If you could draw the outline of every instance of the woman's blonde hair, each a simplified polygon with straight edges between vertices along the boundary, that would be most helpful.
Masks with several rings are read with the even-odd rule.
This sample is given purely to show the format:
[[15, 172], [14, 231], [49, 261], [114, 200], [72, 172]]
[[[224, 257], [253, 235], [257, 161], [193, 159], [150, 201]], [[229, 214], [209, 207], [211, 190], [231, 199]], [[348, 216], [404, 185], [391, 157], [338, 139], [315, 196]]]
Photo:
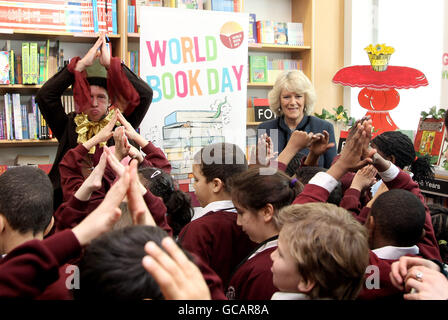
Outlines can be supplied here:
[[276, 80], [272, 90], [269, 92], [268, 96], [270, 108], [278, 117], [283, 115], [281, 108], [280, 100], [280, 96], [283, 89], [292, 92], [305, 95], [305, 99], [304, 114], [311, 115], [314, 109], [314, 105], [316, 100], [316, 95], [314, 87], [309, 79], [302, 71], [298, 70], [292, 70], [281, 73]]

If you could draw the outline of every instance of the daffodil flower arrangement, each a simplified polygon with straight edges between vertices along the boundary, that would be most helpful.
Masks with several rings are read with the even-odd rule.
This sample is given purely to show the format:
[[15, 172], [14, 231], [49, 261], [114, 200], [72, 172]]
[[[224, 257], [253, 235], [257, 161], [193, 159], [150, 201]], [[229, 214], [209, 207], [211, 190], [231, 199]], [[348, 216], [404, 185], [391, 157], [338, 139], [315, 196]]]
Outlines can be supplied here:
[[319, 118], [325, 120], [330, 119], [328, 120], [332, 120], [336, 122], [343, 122], [345, 125], [350, 126], [355, 122], [354, 118], [349, 116], [347, 112], [342, 105], [341, 105], [336, 108], [333, 108], [334, 112], [334, 114], [325, 109], [322, 109], [322, 113], [320, 114], [315, 113], [314, 115]]
[[374, 46], [371, 44], [365, 48], [364, 49], [367, 53], [376, 55], [387, 54], [392, 54], [396, 51], [395, 50], [394, 48], [390, 46], [386, 46], [385, 44], [378, 44]]

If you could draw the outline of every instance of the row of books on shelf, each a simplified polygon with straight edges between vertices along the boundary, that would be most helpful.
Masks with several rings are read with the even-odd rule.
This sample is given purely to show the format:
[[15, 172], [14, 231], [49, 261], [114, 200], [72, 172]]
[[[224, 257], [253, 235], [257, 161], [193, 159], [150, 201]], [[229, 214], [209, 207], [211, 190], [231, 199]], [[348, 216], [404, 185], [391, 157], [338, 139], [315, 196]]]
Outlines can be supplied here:
[[249, 74], [249, 82], [254, 83], [274, 83], [278, 75], [282, 72], [286, 70], [303, 70], [303, 59], [278, 59], [268, 60], [268, 56], [258, 55], [249, 55], [249, 66], [248, 70]]
[[[53, 135], [45, 120], [41, 114], [39, 109], [35, 101], [35, 96], [31, 96], [29, 100], [25, 101], [20, 95], [19, 93], [7, 93], [2, 97], [3, 101], [0, 105], [0, 140], [16, 140], [29, 139], [33, 140], [52, 139]], [[74, 110], [73, 98], [69, 96], [63, 96], [62, 100], [63, 100], [66, 110], [66, 112]]]
[[107, 32], [108, 33], [117, 34], [117, 0], [57, 0], [45, 1], [18, 0], [14, 1], [0, 1], [0, 29], [7, 29], [36, 30], [45, 31], [62, 32], [85, 33]]
[[251, 13], [249, 16], [249, 28], [248, 43], [257, 43], [272, 44], [285, 45], [304, 46], [304, 41], [303, 24], [300, 22], [277, 22], [270, 20], [256, 20], [256, 14]]
[[21, 52], [11, 49], [10, 40], [7, 40], [2, 52], [0, 50], [0, 84], [42, 84], [54, 75], [67, 61], [64, 62], [64, 54], [63, 49], [59, 49], [59, 41], [57, 40], [54, 46], [50, 46], [50, 40], [43, 42], [21, 42]]
[[128, 56], [129, 65], [129, 69], [135, 73], [135, 74], [140, 75], [139, 55], [139, 51], [137, 50], [132, 50], [127, 52]]
[[242, 12], [243, 8], [244, 0], [128, 0], [128, 23], [127, 28], [128, 32], [139, 32], [140, 20], [140, 9], [142, 6], [163, 7], [203, 10], [225, 11], [230, 12]]

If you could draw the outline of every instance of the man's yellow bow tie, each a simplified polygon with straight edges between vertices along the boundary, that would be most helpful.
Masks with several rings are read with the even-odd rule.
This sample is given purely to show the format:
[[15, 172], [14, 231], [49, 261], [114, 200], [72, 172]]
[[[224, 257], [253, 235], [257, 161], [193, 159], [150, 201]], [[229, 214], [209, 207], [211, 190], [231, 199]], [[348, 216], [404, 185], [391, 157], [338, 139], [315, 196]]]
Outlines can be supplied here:
[[[115, 113], [115, 109], [111, 109], [106, 117], [99, 121], [89, 121], [87, 115], [83, 113], [78, 114], [74, 119], [76, 126], [76, 132], [78, 136], [77, 142], [82, 144], [86, 142], [90, 139], [105, 127], [113, 117]], [[90, 154], [94, 154], [96, 148], [94, 145], [89, 151]], [[106, 142], [101, 142], [99, 145], [103, 148], [106, 144]]]

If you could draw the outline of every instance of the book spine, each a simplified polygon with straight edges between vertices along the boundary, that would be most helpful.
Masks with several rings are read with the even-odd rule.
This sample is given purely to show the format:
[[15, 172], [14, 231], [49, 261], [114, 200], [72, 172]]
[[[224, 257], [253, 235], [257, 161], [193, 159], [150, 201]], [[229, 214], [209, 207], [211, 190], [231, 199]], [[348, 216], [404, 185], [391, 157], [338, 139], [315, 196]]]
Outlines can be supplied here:
[[29, 67], [30, 59], [30, 51], [29, 53], [30, 48], [29, 43], [24, 43], [26, 42], [22, 43], [22, 78], [23, 84], [30, 84], [29, 79], [30, 65]]
[[112, 28], [113, 28], [112, 32], [113, 34], [117, 34], [118, 33], [117, 28], [117, 0], [112, 0]]
[[21, 109], [20, 98], [20, 94], [14, 93], [12, 95], [13, 108], [14, 126], [14, 135], [16, 140], [20, 140], [23, 138], [22, 135], [22, 128]]
[[16, 83], [15, 74], [15, 55], [14, 50], [10, 50], [10, 82], [11, 84], [15, 84]]
[[22, 104], [21, 106], [21, 110], [22, 128], [22, 135], [23, 139], [29, 139], [29, 132], [28, 117], [27, 108], [25, 104]]
[[33, 84], [37, 84], [38, 82], [38, 68], [39, 64], [38, 57], [38, 47], [37, 43], [33, 42], [34, 43], [30, 43], [30, 51], [29, 70], [29, 74], [30, 74], [28, 83]]
[[112, 0], [106, 0], [106, 14], [107, 28], [107, 32], [111, 34], [112, 32], [113, 34], [113, 23], [112, 4]]
[[97, 0], [92, 0], [92, 4], [93, 20], [93, 24], [94, 30], [92, 30], [96, 33], [99, 32], [99, 23], [98, 8], [98, 4]]

